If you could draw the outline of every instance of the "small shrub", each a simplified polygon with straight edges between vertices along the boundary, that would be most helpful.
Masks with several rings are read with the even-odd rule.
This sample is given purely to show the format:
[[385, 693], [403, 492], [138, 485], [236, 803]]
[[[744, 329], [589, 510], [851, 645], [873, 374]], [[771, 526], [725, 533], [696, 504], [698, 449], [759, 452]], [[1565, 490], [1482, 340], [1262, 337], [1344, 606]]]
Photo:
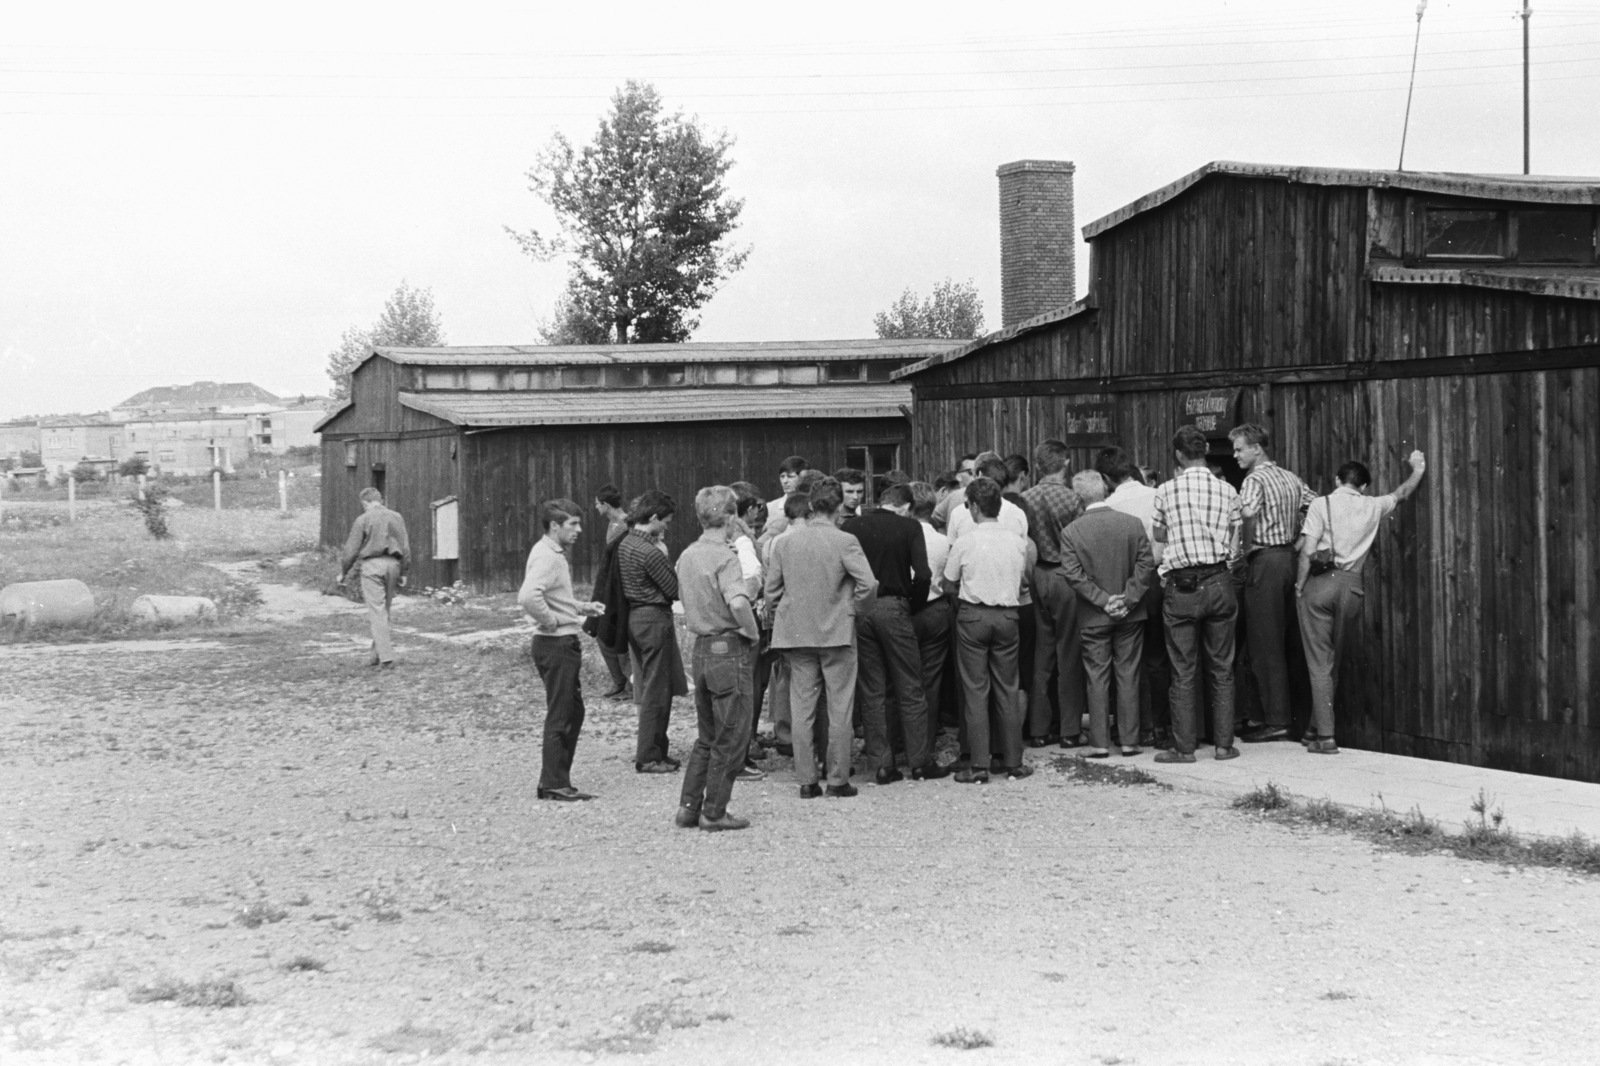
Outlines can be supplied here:
[[1265, 785], [1252, 790], [1236, 798], [1232, 804], [1236, 809], [1264, 812], [1282, 810], [1290, 805], [1289, 796], [1274, 783], [1269, 781]]
[[170, 493], [160, 485], [147, 485], [142, 500], [136, 490], [131, 499], [132, 505], [141, 513], [148, 532], [155, 540], [165, 540], [171, 538], [167, 520], [167, 501]]
[[935, 1035], [931, 1041], [934, 1045], [961, 1050], [972, 1050], [995, 1046], [995, 1041], [988, 1033], [963, 1026], [957, 1026], [949, 1030]]
[[181, 1006], [219, 1008], [243, 1006], [247, 1000], [241, 988], [233, 980], [209, 979], [191, 982], [168, 978], [149, 985], [138, 986], [129, 992], [128, 997], [131, 1002], [140, 1003], [172, 1001]]
[[312, 956], [302, 954], [295, 957], [283, 965], [284, 970], [288, 972], [305, 972], [312, 971], [321, 972], [326, 970], [326, 963]]
[[243, 908], [235, 918], [237, 923], [247, 928], [257, 928], [264, 924], [280, 922], [287, 917], [287, 911], [261, 899]]
[[1341, 1001], [1352, 1000], [1356, 998], [1354, 993], [1341, 990], [1330, 990], [1319, 995], [1319, 999], [1327, 1001]]

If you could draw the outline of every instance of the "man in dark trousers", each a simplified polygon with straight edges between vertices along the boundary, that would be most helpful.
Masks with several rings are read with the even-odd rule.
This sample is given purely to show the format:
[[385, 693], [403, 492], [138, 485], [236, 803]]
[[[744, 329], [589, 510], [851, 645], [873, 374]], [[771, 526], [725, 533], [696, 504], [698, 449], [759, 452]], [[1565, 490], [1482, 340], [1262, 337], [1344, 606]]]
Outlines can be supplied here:
[[685, 775], [676, 826], [721, 831], [745, 829], [751, 823], [726, 811], [733, 785], [743, 767], [752, 727], [753, 665], [759, 629], [737, 553], [729, 541], [729, 523], [736, 513], [736, 494], [727, 486], [701, 488], [695, 499], [695, 512], [703, 531], [701, 537], [682, 552], [675, 567], [687, 625], [695, 640], [692, 665], [698, 732]]
[[1115, 674], [1117, 725], [1121, 752], [1125, 757], [1140, 754], [1140, 675], [1146, 589], [1155, 562], [1141, 521], [1106, 505], [1106, 481], [1098, 471], [1083, 471], [1073, 477], [1072, 488], [1088, 509], [1064, 530], [1061, 549], [1063, 577], [1079, 598], [1077, 620], [1082, 657], [1086, 675], [1091, 739], [1090, 758], [1107, 758], [1110, 744], [1109, 715], [1112, 681]]
[[[598, 490], [595, 497], [595, 511], [606, 523], [605, 544], [609, 550], [628, 531], [627, 512], [621, 491], [613, 484], [607, 483]], [[630, 664], [625, 652], [620, 654], [605, 642], [599, 641], [600, 655], [611, 678], [612, 686], [601, 698], [630, 701], [633, 697], [630, 679]], [[597, 601], [605, 598], [602, 586], [609, 568], [603, 565], [601, 571], [597, 576], [595, 593]], [[587, 624], [585, 630], [592, 635], [597, 635], [596, 627]]]
[[409, 543], [404, 520], [399, 514], [385, 507], [382, 495], [377, 489], [368, 487], [359, 493], [364, 511], [354, 522], [342, 551], [339, 584], [345, 585], [349, 570], [358, 566], [359, 589], [366, 607], [372, 640], [371, 665], [386, 668], [394, 667], [389, 618], [391, 603], [409, 562]]
[[1290, 702], [1291, 669], [1298, 680], [1306, 675], [1295, 604], [1296, 545], [1306, 510], [1317, 497], [1298, 476], [1275, 463], [1267, 452], [1270, 441], [1267, 429], [1255, 424], [1243, 424], [1229, 431], [1237, 463], [1248, 472], [1241, 487], [1242, 543], [1246, 571], [1243, 594], [1245, 635], [1265, 722], [1247, 724], [1239, 739], [1252, 743], [1289, 740], [1292, 717]]
[[1035, 448], [1033, 468], [1040, 480], [1021, 495], [1031, 509], [1029, 531], [1037, 552], [1033, 581], [1033, 597], [1036, 609], [1036, 640], [1032, 676], [1023, 676], [1020, 683], [1030, 691], [1026, 729], [1030, 748], [1060, 742], [1062, 747], [1078, 747], [1084, 709], [1084, 676], [1078, 641], [1077, 598], [1061, 573], [1061, 534], [1083, 511], [1083, 503], [1064, 480], [1070, 450], [1062, 440], [1047, 439]]
[[793, 752], [801, 799], [823, 796], [813, 746], [813, 723], [822, 689], [825, 685], [829, 726], [826, 760], [827, 796], [854, 797], [858, 790], [849, 783], [852, 733], [851, 724], [857, 673], [854, 618], [870, 602], [877, 584], [858, 540], [836, 527], [835, 519], [843, 500], [837, 480], [827, 477], [811, 487], [809, 518], [772, 542], [763, 593], [774, 618], [772, 646], [781, 649], [789, 669]]
[[571, 785], [570, 772], [585, 713], [581, 690], [582, 651], [578, 634], [583, 619], [603, 612], [603, 604], [576, 600], [567, 553], [582, 531], [582, 511], [574, 501], [556, 498], [540, 505], [540, 522], [545, 533], [528, 556], [518, 602], [535, 623], [537, 632], [532, 641], [532, 656], [547, 695], [541, 766], [537, 790], [537, 799], [570, 802], [594, 798]]
[[628, 606], [629, 645], [637, 664], [635, 691], [640, 711], [635, 763], [637, 772], [654, 774], [675, 773], [682, 765], [668, 755], [667, 732], [673, 696], [688, 694], [671, 605], [679, 596], [677, 577], [658, 540], [671, 524], [676, 505], [671, 496], [657, 489], [641, 494], [629, 515], [633, 527], [617, 544], [618, 574]]
[[1214, 757], [1220, 761], [1240, 755], [1233, 743], [1235, 693], [1233, 676], [1237, 603], [1228, 563], [1236, 556], [1242, 515], [1238, 493], [1226, 482], [1212, 474], [1207, 464], [1208, 439], [1196, 426], [1181, 426], [1172, 443], [1181, 472], [1156, 490], [1154, 522], [1155, 539], [1163, 543], [1162, 572], [1167, 646], [1172, 670], [1171, 702], [1173, 750], [1160, 752], [1155, 760], [1165, 763], [1194, 763], [1197, 733], [1196, 688], [1199, 675], [1205, 673], [1213, 721]]
[[865, 761], [874, 771], [877, 784], [888, 785], [904, 779], [895, 766], [886, 688], [892, 679], [896, 711], [913, 780], [947, 776], [934, 762], [932, 725], [922, 681], [920, 652], [912, 614], [925, 605], [931, 577], [921, 523], [909, 516], [912, 494], [908, 484], [890, 484], [882, 493], [878, 510], [846, 520], [841, 529], [857, 538], [877, 581], [877, 597], [856, 619], [859, 689], [866, 735]]

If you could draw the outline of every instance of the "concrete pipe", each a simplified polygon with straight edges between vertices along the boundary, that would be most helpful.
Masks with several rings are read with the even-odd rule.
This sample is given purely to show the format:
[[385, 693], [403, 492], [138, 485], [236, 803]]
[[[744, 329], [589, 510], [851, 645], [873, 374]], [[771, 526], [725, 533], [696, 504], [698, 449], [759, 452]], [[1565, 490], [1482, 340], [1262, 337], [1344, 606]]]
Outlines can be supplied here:
[[136, 620], [153, 624], [168, 624], [207, 621], [214, 622], [217, 618], [217, 609], [214, 601], [205, 597], [153, 595], [142, 595], [131, 604], [131, 613]]
[[45, 624], [83, 624], [92, 620], [95, 613], [94, 595], [87, 585], [76, 579], [59, 580], [15, 583], [0, 590], [0, 624], [24, 628]]

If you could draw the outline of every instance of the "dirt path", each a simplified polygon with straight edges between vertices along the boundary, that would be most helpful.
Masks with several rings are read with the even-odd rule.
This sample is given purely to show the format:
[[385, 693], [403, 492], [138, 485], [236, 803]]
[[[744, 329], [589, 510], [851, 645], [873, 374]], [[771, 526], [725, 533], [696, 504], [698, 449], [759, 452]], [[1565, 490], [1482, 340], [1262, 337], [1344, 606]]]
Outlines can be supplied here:
[[[1204, 794], [1072, 784], [1047, 764], [1028, 781], [978, 787], [942, 782], [863, 787], [856, 799], [800, 802], [785, 764], [764, 783], [737, 786], [734, 809], [756, 822], [747, 833], [714, 835], [671, 828], [677, 780], [632, 773], [632, 708], [592, 703], [575, 777], [601, 799], [573, 807], [535, 802], [538, 689], [521, 646], [410, 639], [402, 668], [386, 675], [360, 667], [360, 616], [336, 611], [192, 657], [107, 648], [86, 668], [82, 656], [40, 656], [0, 676], [0, 1062], [11, 1063], [585, 1062], [630, 1055], [670, 1063], [1539, 1063], [1579, 1061], [1599, 1038], [1600, 884], [1431, 857], [1398, 857], [1348, 839], [1254, 822]], [[227, 1009], [138, 1002], [138, 990], [166, 981], [233, 980], [249, 1002]], [[995, 1046], [965, 1053], [930, 1043], [960, 1025], [989, 1035]], [[688, 715], [679, 707], [673, 747], [687, 747]], [[416, 627], [440, 629], [424, 609]]]

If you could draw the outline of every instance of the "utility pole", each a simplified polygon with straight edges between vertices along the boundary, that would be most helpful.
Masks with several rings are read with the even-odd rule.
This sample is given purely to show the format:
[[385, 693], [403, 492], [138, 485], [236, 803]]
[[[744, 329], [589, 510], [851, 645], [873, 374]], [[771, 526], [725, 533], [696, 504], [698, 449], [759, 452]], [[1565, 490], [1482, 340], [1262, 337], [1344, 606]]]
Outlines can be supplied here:
[[1523, 174], [1530, 174], [1530, 83], [1529, 60], [1529, 22], [1531, 11], [1528, 0], [1524, 0], [1521, 13], [1523, 37]]
[[1410, 80], [1407, 97], [1398, 165], [1397, 170], [1404, 171], [1404, 157], [1409, 125], [1409, 117], [1414, 89], [1418, 50], [1420, 43], [1420, 29], [1428, 0], [1420, 0], [1416, 12], [1416, 28]]

